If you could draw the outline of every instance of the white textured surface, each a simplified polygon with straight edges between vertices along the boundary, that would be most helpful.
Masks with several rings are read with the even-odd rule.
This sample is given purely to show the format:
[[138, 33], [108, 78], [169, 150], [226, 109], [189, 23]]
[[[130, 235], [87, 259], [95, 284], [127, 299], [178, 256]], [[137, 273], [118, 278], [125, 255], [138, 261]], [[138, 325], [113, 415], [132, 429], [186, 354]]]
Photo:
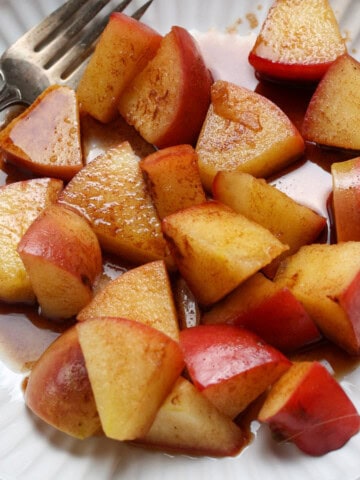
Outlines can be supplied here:
[[[171, 456], [139, 449], [100, 438], [79, 442], [59, 433], [32, 417], [24, 406], [21, 390], [21, 379], [0, 363], [0, 480], [9, 480], [203, 480], [305, 480], [356, 480], [360, 478], [360, 434], [352, 439], [346, 447], [321, 458], [313, 458], [303, 455], [291, 445], [278, 445], [272, 442], [265, 428], [258, 431], [255, 442], [237, 457], [224, 459], [192, 458], [181, 456]], [[228, 27], [238, 25], [238, 33], [245, 34], [251, 33], [250, 23], [246, 16], [250, 12], [254, 13], [260, 25], [271, 2], [266, 0], [155, 0], [143, 20], [164, 34], [175, 24], [201, 31], [212, 29], [223, 31]], [[61, 0], [0, 0], [0, 51], [59, 4]], [[360, 0], [333, 0], [332, 4], [341, 24], [342, 30], [353, 40], [349, 46], [351, 53], [359, 59], [360, 49], [359, 23]], [[343, 384], [356, 405], [360, 410], [360, 373], [355, 372], [345, 378]], [[141, 1], [134, 0], [135, 4], [140, 5]]]

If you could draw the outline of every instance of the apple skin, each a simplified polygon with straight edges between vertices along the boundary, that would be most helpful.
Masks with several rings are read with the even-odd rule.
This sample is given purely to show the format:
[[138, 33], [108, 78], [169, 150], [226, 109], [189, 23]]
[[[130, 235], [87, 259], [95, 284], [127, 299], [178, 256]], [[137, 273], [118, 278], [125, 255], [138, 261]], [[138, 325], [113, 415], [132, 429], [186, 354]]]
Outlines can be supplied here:
[[102, 255], [98, 239], [86, 220], [75, 212], [59, 204], [55, 204], [46, 208], [29, 227], [19, 242], [17, 250], [24, 264], [43, 315], [48, 318], [60, 320], [75, 316], [91, 299], [93, 295], [92, 287], [95, 281], [102, 271]]
[[241, 327], [224, 324], [217, 325], [202, 325], [186, 329], [180, 332], [180, 346], [183, 352], [186, 368], [193, 383], [222, 413], [233, 418], [243, 411], [249, 404], [259, 396], [289, 368], [292, 363], [281, 352], [264, 342], [255, 334]]
[[156, 55], [147, 65], [143, 71], [133, 80], [121, 96], [119, 102], [119, 112], [130, 124], [134, 126], [147, 141], [161, 148], [179, 144], [189, 144], [194, 145], [205, 117], [210, 101], [210, 89], [212, 82], [212, 77], [204, 62], [195, 40], [187, 30], [179, 26], [173, 26], [170, 31], [163, 39]]
[[80, 439], [86, 438], [102, 430], [84, 359], [78, 339], [76, 327], [72, 326], [60, 336], [46, 349], [33, 368], [27, 381], [25, 392], [25, 402], [27, 406], [33, 413], [46, 422], [61, 431]]
[[301, 83], [316, 82], [320, 80], [334, 60], [339, 56], [345, 53], [346, 47], [340, 31], [338, 23], [328, 0], [304, 0], [300, 2], [293, 0], [276, 0], [272, 5], [263, 24], [248, 58], [250, 63], [261, 77], [278, 81]]
[[90, 60], [79, 83], [77, 94], [82, 112], [86, 112], [102, 122], [107, 123], [114, 119], [118, 114], [117, 103], [122, 92], [129, 82], [145, 67], [147, 63], [155, 54], [160, 44], [162, 36], [146, 25], [120, 12], [115, 12], [110, 15], [109, 21], [102, 34], [97, 44], [95, 51]]
[[360, 241], [360, 156], [346, 161], [332, 163], [331, 167], [331, 171], [333, 183], [333, 204], [337, 241]]
[[69, 181], [83, 166], [80, 132], [80, 123], [78, 105], [75, 91], [65, 86], [54, 85], [49, 87], [23, 112], [12, 120], [0, 133], [0, 147], [6, 160], [21, 168], [25, 168], [38, 175], [51, 177]]
[[223, 300], [219, 302], [211, 309], [203, 314], [201, 320], [202, 324], [217, 324], [226, 323], [241, 326], [250, 330], [257, 334], [266, 342], [284, 352], [293, 352], [305, 346], [319, 341], [322, 337], [317, 327], [303, 306], [288, 288], [280, 287], [262, 274], [258, 272], [232, 292]]
[[272, 388], [258, 415], [258, 420], [269, 425], [272, 431], [286, 440], [294, 443], [302, 451], [313, 456], [320, 456], [342, 447], [351, 437], [360, 431], [360, 417], [355, 407], [350, 399], [337, 381], [321, 363], [316, 362], [301, 362], [294, 364]]

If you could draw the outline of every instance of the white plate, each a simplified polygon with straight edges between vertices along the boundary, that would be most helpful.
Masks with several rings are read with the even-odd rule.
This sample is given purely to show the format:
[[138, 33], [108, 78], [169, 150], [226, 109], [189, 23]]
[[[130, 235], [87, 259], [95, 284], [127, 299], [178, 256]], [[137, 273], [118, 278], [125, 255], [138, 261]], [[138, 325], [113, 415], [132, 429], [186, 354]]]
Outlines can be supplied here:
[[[360, 434], [355, 437], [343, 448], [320, 458], [312, 458], [304, 455], [291, 445], [277, 445], [271, 438], [266, 428], [256, 430], [255, 441], [235, 458], [214, 459], [167, 455], [120, 444], [103, 438], [77, 441], [56, 431], [30, 415], [24, 405], [21, 387], [21, 377], [0, 362], [0, 480], [22, 479], [27, 480], [106, 480], [110, 479], [133, 480], [196, 480], [200, 479], [217, 480], [221, 478], [249, 480], [355, 480], [360, 478]], [[267, 0], [178, 0], [155, 0], [143, 20], [165, 34], [174, 23], [193, 30], [206, 31], [213, 29], [224, 31], [229, 27], [236, 27], [237, 32], [242, 35], [256, 32], [258, 27], [254, 29], [254, 20], [260, 25], [271, 2]], [[58, 0], [0, 0], [0, 51], [62, 2]], [[360, 8], [360, 0], [331, 0], [345, 36], [349, 37], [349, 51], [355, 56], [359, 56], [360, 37], [358, 23]], [[360, 372], [355, 371], [342, 378], [342, 385], [360, 411]], [[132, 2], [139, 5], [140, 1]]]

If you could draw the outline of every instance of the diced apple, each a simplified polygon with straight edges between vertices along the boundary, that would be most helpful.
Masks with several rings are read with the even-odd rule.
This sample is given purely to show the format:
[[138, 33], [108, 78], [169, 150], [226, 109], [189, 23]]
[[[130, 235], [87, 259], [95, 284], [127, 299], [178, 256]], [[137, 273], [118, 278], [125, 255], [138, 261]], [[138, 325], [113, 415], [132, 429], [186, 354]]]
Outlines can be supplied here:
[[345, 161], [332, 163], [331, 168], [333, 187], [333, 204], [337, 241], [360, 241], [360, 157]]
[[185, 209], [164, 218], [162, 225], [171, 252], [180, 272], [201, 305], [211, 305], [223, 297], [245, 280], [270, 262], [288, 248], [284, 245], [266, 229], [218, 202], [209, 201], [202, 204]]
[[130, 270], [111, 281], [107, 284], [77, 316], [78, 321], [84, 321], [94, 317], [102, 317], [106, 316], [121, 317], [139, 321], [158, 329], [178, 341], [179, 329], [174, 301], [169, 278], [163, 261], [154, 261]]
[[136, 321], [112, 317], [97, 318], [76, 324], [80, 342], [104, 433], [111, 438], [119, 440], [130, 440], [145, 436], [157, 414], [159, 408], [170, 392], [184, 367], [183, 357], [178, 344], [160, 331]]
[[280, 286], [289, 288], [299, 300], [316, 323], [321, 332], [332, 341], [352, 354], [360, 354], [359, 294], [360, 288], [360, 242], [349, 242], [334, 244], [315, 244], [302, 247], [298, 252], [284, 260], [280, 266], [274, 281]]
[[284, 112], [268, 99], [254, 92], [240, 86], [224, 81], [219, 80], [212, 85], [211, 94], [211, 103], [197, 142], [196, 148], [199, 158], [199, 168], [203, 184], [207, 191], [211, 191], [213, 179], [218, 171], [243, 171], [258, 177], [265, 178], [289, 164], [301, 156], [304, 150], [304, 142], [300, 134]]
[[320, 80], [329, 67], [335, 59], [346, 52], [345, 42], [342, 37], [338, 23], [328, 0], [276, 0], [272, 5], [258, 35], [255, 43], [249, 55], [249, 62], [261, 76], [278, 80], [301, 82], [314, 82]]
[[117, 146], [125, 141], [128, 141], [135, 154], [141, 158], [151, 154], [155, 151], [154, 146], [145, 141], [136, 130], [125, 121], [122, 117], [118, 116], [112, 121], [106, 124], [102, 123], [89, 115], [81, 115], [81, 133], [84, 163], [89, 163], [97, 157], [104, 154], [108, 150]]
[[272, 388], [259, 413], [258, 418], [261, 422], [268, 424], [272, 431], [287, 441], [295, 443], [299, 449], [310, 455], [319, 456], [340, 448], [354, 435], [360, 431], [360, 417], [354, 405], [340, 385], [324, 366], [318, 362], [300, 362], [294, 364], [280, 379]]
[[128, 142], [123, 143], [107, 151], [104, 155], [100, 156], [84, 167], [65, 188], [59, 198], [59, 202], [75, 210], [87, 218], [98, 237], [101, 245], [104, 249], [130, 262], [139, 263], [161, 259], [166, 256], [166, 244], [161, 231], [161, 224], [147, 188], [139, 164], [139, 160]]
[[22, 113], [11, 122], [0, 132], [0, 148], [3, 152], [6, 160], [15, 164], [20, 167], [25, 168], [36, 174], [58, 178], [68, 181], [82, 168], [83, 164], [80, 135], [79, 114], [76, 96], [74, 91], [68, 87], [55, 85], [49, 87]]
[[53, 319], [62, 319], [69, 318], [77, 314], [92, 298], [92, 287], [96, 279], [102, 271], [102, 257], [99, 243], [95, 234], [86, 220], [75, 212], [63, 206], [57, 204], [48, 207], [38, 216], [25, 233], [18, 245], [18, 252], [24, 264], [43, 316]]
[[168, 34], [163, 37], [159, 50], [155, 56], [132, 82], [121, 96], [119, 102], [119, 110], [121, 114], [128, 122], [135, 127], [146, 140], [160, 148], [180, 144], [195, 144], [210, 102], [210, 89], [212, 78], [205, 64], [195, 41], [188, 31], [181, 27], [175, 25]]
[[360, 63], [348, 54], [344, 54], [335, 61], [328, 70], [319, 84], [312, 97], [307, 109], [302, 128], [302, 134], [306, 140], [330, 147], [360, 151], [360, 133], [357, 127], [357, 120], [360, 115]]
[[136, 443], [144, 444], [161, 449], [184, 453], [191, 455], [224, 456], [232, 456], [239, 453], [246, 443], [246, 436], [238, 426], [228, 417], [220, 413], [214, 405], [185, 378], [180, 377], [169, 395], [161, 406], [149, 431], [142, 439], [137, 439]]
[[199, 172], [197, 154], [191, 145], [177, 145], [156, 151], [140, 161], [140, 167], [146, 176], [149, 189], [160, 219], [183, 208], [202, 203], [206, 200], [205, 193], [203, 189]]
[[1, 258], [0, 267], [0, 300], [7, 302], [35, 303], [35, 295], [30, 280], [23, 263], [17, 252], [18, 243], [30, 225], [45, 207], [55, 202], [63, 186], [63, 181], [54, 179], [45, 178], [41, 179], [34, 179], [16, 182], [0, 188], [0, 254]]
[[80, 439], [86, 438], [101, 430], [101, 425], [80, 345], [76, 328], [73, 326], [60, 336], [46, 349], [33, 368], [26, 384], [25, 395], [25, 403], [30, 410], [44, 421], [63, 432]]
[[196, 387], [224, 414], [232, 418], [236, 416], [258, 397], [290, 367], [291, 363], [284, 355], [274, 348], [266, 344], [255, 334], [240, 327], [225, 324], [221, 325], [202, 325], [180, 331], [180, 343], [184, 356], [186, 367], [191, 379]]
[[283, 258], [297, 251], [303, 245], [313, 243], [317, 238], [326, 225], [326, 219], [305, 206], [301, 205], [279, 190], [262, 179], [258, 179], [248, 174], [241, 172], [219, 172], [216, 176], [213, 183], [213, 193], [215, 199], [227, 205], [237, 212], [265, 227], [283, 243], [288, 245], [289, 249], [263, 270], [268, 276], [273, 277], [280, 262]]
[[155, 54], [160, 44], [162, 36], [148, 26], [120, 12], [115, 12], [110, 15], [109, 21], [98, 42], [95, 50], [79, 83], [77, 93], [81, 110], [90, 114], [97, 119], [105, 123], [114, 119], [117, 114], [117, 104], [122, 92], [129, 83], [146, 65]]
[[204, 313], [201, 319], [201, 324], [218, 324], [225, 323], [242, 326], [259, 335], [263, 340], [282, 351], [290, 352], [320, 340], [321, 335], [314, 322], [306, 311], [304, 307], [288, 288], [281, 288], [275, 283], [268, 279], [262, 273], [257, 273], [239, 286], [224, 299], [215, 305], [211, 309]]

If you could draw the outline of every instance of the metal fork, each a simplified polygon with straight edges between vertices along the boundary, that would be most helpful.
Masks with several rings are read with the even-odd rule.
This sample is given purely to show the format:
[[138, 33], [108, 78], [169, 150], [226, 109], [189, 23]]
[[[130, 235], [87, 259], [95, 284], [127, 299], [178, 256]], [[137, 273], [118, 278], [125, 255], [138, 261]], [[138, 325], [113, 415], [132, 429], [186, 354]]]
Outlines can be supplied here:
[[[11, 105], [20, 104], [30, 105], [40, 93], [51, 84], [67, 85], [75, 88], [98, 39], [108, 20], [110, 13], [116, 11], [122, 12], [133, 0], [123, 0], [113, 8], [109, 14], [99, 17], [110, 0], [69, 0], [26, 33], [3, 53], [0, 59], [0, 112]], [[153, 1], [149, 0], [132, 14], [133, 18], [140, 19]]]

